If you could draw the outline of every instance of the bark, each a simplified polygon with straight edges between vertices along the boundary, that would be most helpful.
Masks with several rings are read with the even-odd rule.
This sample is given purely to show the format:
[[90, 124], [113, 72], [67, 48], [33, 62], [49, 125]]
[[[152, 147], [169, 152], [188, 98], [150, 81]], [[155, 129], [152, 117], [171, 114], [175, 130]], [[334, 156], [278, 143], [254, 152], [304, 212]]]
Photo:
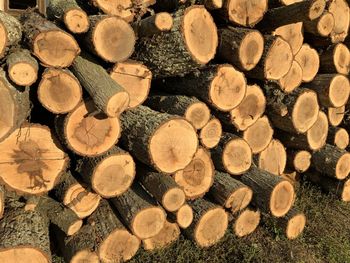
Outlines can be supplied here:
[[[330, 46], [321, 53], [319, 57], [320, 57], [320, 72], [325, 73], [338, 73], [346, 75], [349, 73], [350, 69], [350, 52], [348, 48], [349, 45], [347, 46], [342, 43], [338, 43], [340, 44], [332, 45]], [[344, 51], [342, 52], [344, 53], [337, 54], [340, 50]]]
[[6, 44], [2, 47], [0, 47], [1, 48], [0, 53], [0, 58], [4, 57], [8, 54], [12, 47], [16, 46], [21, 40], [22, 38], [22, 26], [18, 20], [14, 17], [5, 12], [1, 11], [0, 14], [0, 23], [3, 25], [7, 32], [6, 31], [7, 34], [3, 36], [6, 40]]
[[308, 21], [304, 21], [303, 23], [303, 27], [304, 31], [315, 36], [326, 37], [329, 35], [331, 30], [328, 31], [330, 32], [324, 32], [320, 31], [320, 26], [322, 26], [323, 20], [327, 17], [332, 20], [333, 18], [333, 28], [334, 26], [334, 18], [332, 14], [326, 11], [321, 16], [315, 19]]
[[153, 15], [132, 24], [134, 30], [136, 34], [139, 38], [144, 37], [150, 37], [150, 36], [171, 30], [171, 29], [173, 25], [173, 19], [172, 17], [169, 13], [163, 12]]
[[6, 194], [5, 189], [4, 187], [0, 185], [0, 221], [3, 218], [5, 206], [5, 202]]

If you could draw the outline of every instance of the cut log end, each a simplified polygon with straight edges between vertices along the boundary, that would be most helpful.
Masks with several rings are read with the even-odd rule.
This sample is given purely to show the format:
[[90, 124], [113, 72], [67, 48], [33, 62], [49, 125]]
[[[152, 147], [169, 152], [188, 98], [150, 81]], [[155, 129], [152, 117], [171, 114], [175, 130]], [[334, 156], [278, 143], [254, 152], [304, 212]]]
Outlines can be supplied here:
[[331, 1], [328, 7], [329, 12], [333, 14], [335, 21], [334, 27], [330, 35], [331, 37], [331, 42], [336, 43], [344, 41], [348, 34], [350, 21], [349, 6], [348, 2], [344, 0], [340, 0], [338, 1]]
[[38, 90], [38, 98], [41, 104], [48, 110], [56, 114], [62, 114], [67, 113], [75, 109], [80, 102], [82, 98], [82, 89], [78, 80], [68, 71], [60, 69], [50, 68], [43, 73], [41, 82], [39, 83]]
[[254, 232], [258, 226], [260, 222], [260, 212], [258, 211], [253, 211], [248, 209], [244, 211], [238, 216], [238, 217], [235, 222], [233, 228], [234, 233], [239, 237], [243, 237], [248, 235]]
[[80, 53], [80, 49], [78, 44], [74, 38], [70, 35], [60, 30], [52, 30], [39, 33], [36, 37], [34, 41], [33, 51], [36, 56], [40, 59], [43, 64], [48, 65], [54, 67], [61, 67], [59, 68], [69, 67], [73, 62], [76, 57]]
[[213, 245], [219, 241], [224, 235], [227, 229], [228, 225], [228, 215], [223, 208], [213, 208], [206, 212], [201, 218], [195, 227], [195, 231], [194, 236], [197, 243], [200, 247], [208, 247]]
[[173, 19], [171, 15], [169, 13], [165, 12], [160, 12], [155, 15], [155, 22], [154, 20], [155, 25], [159, 31], [163, 32], [164, 31], [168, 31], [172, 28], [173, 24]]
[[312, 4], [309, 9], [309, 13], [308, 16], [310, 20], [313, 20], [321, 16], [325, 9], [326, 5], [326, 1], [324, 0], [314, 0]]
[[244, 132], [243, 137], [249, 145], [252, 150], [252, 153], [255, 154], [259, 153], [268, 147], [268, 146], [272, 139], [273, 133], [274, 132], [267, 117], [263, 116], [255, 123], [251, 126]]
[[260, 168], [271, 173], [276, 175], [280, 175], [283, 173], [286, 166], [287, 158], [287, 154], [283, 144], [278, 140], [274, 139], [273, 139], [265, 150], [262, 151], [259, 156], [259, 168]]
[[0, 251], [0, 262], [21, 262], [25, 258], [27, 262], [48, 263], [52, 261], [50, 260], [49, 259], [49, 255], [48, 255], [42, 251], [37, 248], [31, 247], [16, 247], [8, 249], [7, 249]]
[[298, 214], [289, 219], [286, 229], [286, 234], [287, 238], [292, 240], [293, 239], [297, 238], [303, 231], [306, 224], [306, 218], [304, 214], [300, 213], [301, 214]]
[[90, 24], [88, 17], [88, 16], [85, 11], [79, 8], [73, 8], [75, 9], [71, 9], [64, 14], [64, 22], [67, 28], [73, 33], [79, 34], [87, 32], [89, 28]]
[[210, 85], [209, 96], [211, 101], [217, 109], [224, 111], [229, 111], [233, 109], [239, 105], [245, 97], [246, 91], [246, 81], [245, 77], [243, 73], [238, 71], [230, 65], [223, 65], [218, 67], [217, 73]]
[[275, 186], [271, 194], [270, 201], [270, 210], [272, 214], [273, 215], [277, 217], [281, 217], [288, 213], [288, 212], [292, 206], [295, 198], [295, 194], [293, 185], [290, 182], [286, 181], [282, 181]]
[[118, 118], [109, 118], [101, 113], [94, 116], [88, 116], [96, 110], [93, 101], [89, 101], [81, 104], [72, 112], [66, 117], [65, 126], [65, 134], [69, 148], [80, 155], [87, 156], [97, 156], [107, 151], [116, 144], [120, 135], [120, 124]]
[[95, 169], [92, 176], [91, 181], [92, 187], [96, 193], [105, 198], [109, 198], [117, 196], [123, 194], [131, 185], [134, 179], [135, 175], [135, 164], [130, 154], [125, 153], [114, 154], [107, 157], [100, 162]]
[[38, 74], [38, 70], [29, 63], [25, 62], [20, 62], [13, 65], [8, 69], [8, 73], [11, 80], [18, 85], [23, 86], [29, 86], [36, 82]]
[[194, 215], [193, 214], [193, 209], [187, 204], [185, 204], [177, 211], [176, 216], [176, 220], [179, 226], [184, 229], [188, 228], [191, 224], [193, 220]]
[[229, 20], [234, 23], [240, 25], [244, 26], [251, 27], [258, 23], [262, 19], [264, 14], [267, 10], [268, 6], [268, 0], [257, 1], [247, 0], [242, 0], [236, 1], [230, 0], [232, 1], [227, 1], [227, 9]]
[[299, 87], [302, 82], [303, 75], [303, 71], [301, 67], [298, 62], [295, 61], [294, 60], [290, 69], [286, 75], [284, 76], [278, 81], [279, 85], [284, 92], [289, 93], [293, 91], [297, 88]]
[[125, 229], [117, 229], [106, 238], [103, 242], [99, 248], [99, 256], [101, 261], [110, 263], [115, 262], [124, 262], [130, 259], [135, 255], [138, 250], [140, 246], [140, 240], [135, 236], [131, 234]]
[[221, 123], [218, 119], [214, 118], [213, 117], [201, 130], [199, 136], [201, 144], [205, 147], [209, 149], [214, 148], [219, 143], [222, 133], [222, 127]]
[[252, 151], [248, 143], [242, 139], [238, 138], [230, 141], [225, 145], [222, 156], [222, 161], [226, 169], [230, 174], [234, 175], [238, 175], [242, 174], [247, 171], [250, 167], [252, 163]]
[[294, 106], [292, 113], [292, 120], [295, 130], [300, 133], [303, 133], [310, 129], [317, 119], [319, 114], [319, 106], [316, 92], [310, 90], [306, 90], [299, 96]]
[[307, 44], [303, 44], [303, 45], [299, 51], [295, 56], [295, 61], [298, 62], [302, 69], [303, 75], [302, 79], [304, 82], [308, 82], [312, 81], [315, 77], [319, 69], [320, 63], [319, 55], [318, 54], [316, 50], [312, 48]]
[[212, 17], [206, 9], [202, 6], [194, 5], [194, 6], [187, 8], [184, 15], [182, 24], [182, 28], [185, 42], [187, 46], [188, 51], [191, 55], [195, 61], [196, 61], [200, 64], [207, 64], [215, 55], [218, 44], [218, 38], [217, 29]]
[[111, 78], [124, 88], [129, 94], [130, 99], [129, 104], [129, 109], [134, 108], [143, 103], [147, 97], [151, 86], [152, 74], [150, 70], [145, 66], [141, 63], [134, 61], [126, 61], [124, 62], [120, 62], [116, 64], [110, 74]]
[[341, 197], [342, 201], [346, 202], [350, 202], [350, 181], [348, 178], [344, 184], [343, 189], [341, 195]]
[[194, 103], [188, 107], [185, 113], [185, 117], [196, 129], [200, 129], [204, 127], [208, 122], [210, 118], [210, 111], [208, 107], [205, 103], [201, 102], [196, 102], [198, 103]]
[[258, 31], [253, 31], [251, 32], [246, 34], [240, 45], [239, 50], [239, 57], [241, 65], [244, 69], [248, 71], [253, 69], [261, 59], [264, 49], [264, 39], [260, 32]]
[[295, 55], [300, 49], [302, 45], [304, 40], [302, 28], [304, 23], [300, 22], [299, 23], [295, 23], [286, 25], [279, 27], [275, 30], [274, 34], [279, 36], [283, 38], [286, 42], [287, 41], [290, 46], [292, 50], [293, 55]]
[[71, 225], [68, 227], [67, 234], [69, 236], [73, 235], [79, 231], [83, 224], [83, 221], [82, 220], [78, 220], [76, 221]]
[[151, 138], [149, 148], [151, 157], [156, 167], [161, 171], [167, 173], [173, 173], [181, 169], [184, 169], [191, 161], [198, 147], [198, 140], [196, 132], [193, 126], [187, 121], [183, 119], [171, 119], [160, 126], [155, 132]]
[[80, 251], [73, 256], [70, 262], [71, 263], [79, 263], [83, 262], [90, 263], [98, 263], [100, 262], [98, 256], [95, 252], [92, 252], [88, 250], [84, 250]]
[[345, 75], [349, 74], [350, 68], [350, 52], [347, 46], [341, 43], [337, 44], [333, 51], [333, 63], [338, 73], [340, 73]]
[[313, 125], [307, 132], [307, 139], [309, 146], [312, 150], [317, 150], [322, 148], [326, 143], [328, 132], [328, 126], [329, 128], [327, 115], [321, 111], [318, 116], [317, 120], [316, 121]]
[[214, 167], [208, 151], [202, 148], [199, 148], [189, 165], [187, 165], [184, 169], [179, 171], [175, 173], [174, 178], [177, 184], [181, 186], [183, 189], [187, 198], [192, 199], [200, 197], [204, 195], [208, 191], [211, 186], [213, 182], [214, 171]]
[[329, 122], [332, 126], [336, 127], [336, 126], [340, 125], [343, 120], [345, 113], [345, 105], [337, 108], [333, 108], [333, 107], [328, 108], [328, 116]]
[[103, 13], [114, 16], [116, 16], [120, 17], [124, 19], [128, 22], [130, 22], [133, 20], [134, 16], [133, 12], [133, 8], [130, 8], [133, 4], [132, 0], [113, 1], [113, 2], [106, 0], [96, 0], [95, 2], [94, 0], [95, 7], [96, 6], [103, 11]]
[[284, 40], [280, 37], [276, 37], [269, 50], [264, 64], [264, 74], [266, 79], [271, 80], [278, 80], [288, 73], [292, 64], [293, 60], [293, 55], [291, 47], [288, 42]]
[[70, 208], [71, 209], [76, 213], [79, 218], [84, 218], [90, 215], [95, 211], [99, 204], [100, 200], [100, 196], [94, 193], [89, 192], [79, 184], [75, 184], [70, 187], [66, 193], [63, 200], [63, 204]]
[[334, 139], [334, 143], [338, 148], [342, 149], [346, 149], [349, 144], [349, 135], [346, 129], [340, 128], [336, 133]]
[[5, 26], [3, 22], [1, 20], [0, 22], [0, 57], [3, 57], [5, 55], [5, 51], [8, 44], [8, 34]]
[[179, 188], [172, 188], [164, 194], [162, 202], [162, 205], [166, 210], [171, 212], [176, 211], [182, 207], [184, 205], [186, 198], [185, 194], [183, 190]]
[[240, 187], [240, 188], [233, 192], [231, 196], [227, 199], [225, 206], [226, 208], [230, 208], [233, 214], [234, 213], [244, 209], [249, 205], [251, 201], [253, 196], [253, 192], [251, 188], [247, 187]]
[[329, 88], [329, 100], [333, 107], [340, 107], [344, 105], [345, 105], [349, 98], [350, 90], [350, 84], [349, 79], [345, 76], [339, 74], [334, 77], [331, 81]]
[[132, 222], [131, 226], [134, 234], [141, 239], [144, 239], [152, 237], [156, 235], [160, 232], [164, 225], [166, 218], [165, 212], [161, 208], [157, 207], [150, 207], [142, 210], [136, 214]]
[[179, 226], [175, 223], [171, 223], [167, 221], [166, 222], [164, 226], [160, 232], [155, 236], [151, 238], [143, 240], [143, 246], [145, 250], [149, 250], [162, 249], [166, 247], [175, 241], [179, 238], [180, 232]]
[[311, 164], [311, 153], [310, 153], [307, 151], [299, 151], [297, 154], [296, 152], [293, 162], [294, 167], [297, 172], [302, 173], [308, 170]]
[[106, 108], [104, 112], [110, 117], [113, 118], [113, 117], [117, 117], [129, 107], [130, 99], [128, 92], [124, 91], [121, 91], [110, 97], [106, 105]]
[[317, 31], [319, 35], [325, 37], [329, 36], [333, 29], [335, 24], [334, 16], [331, 13], [327, 12], [326, 13], [322, 15], [318, 21], [317, 26]]
[[350, 172], [350, 153], [346, 153], [342, 155], [337, 162], [335, 171], [335, 175], [337, 179], [342, 180], [346, 178]]

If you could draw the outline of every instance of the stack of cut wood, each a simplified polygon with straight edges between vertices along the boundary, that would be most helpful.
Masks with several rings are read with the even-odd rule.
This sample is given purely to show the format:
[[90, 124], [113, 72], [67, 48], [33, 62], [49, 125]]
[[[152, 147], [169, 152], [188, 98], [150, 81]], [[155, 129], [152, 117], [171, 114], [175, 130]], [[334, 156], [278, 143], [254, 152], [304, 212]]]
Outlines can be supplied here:
[[350, 91], [348, 76], [350, 67], [349, 37], [349, 6], [346, 0], [166, 0], [80, 0], [51, 0], [45, 18], [34, 10], [29, 10], [17, 18], [0, 12], [0, 112], [0, 262], [51, 262], [51, 248], [55, 247], [67, 262], [121, 262], [133, 258], [141, 245], [147, 250], [163, 248], [179, 238], [180, 232], [201, 247], [208, 247], [218, 242], [228, 229], [240, 237], [251, 234], [263, 219], [273, 220], [291, 240], [301, 235], [306, 223], [305, 215], [294, 206], [295, 187], [300, 176], [339, 196], [343, 201], [350, 201], [350, 155], [348, 151], [350, 122], [345, 117]]

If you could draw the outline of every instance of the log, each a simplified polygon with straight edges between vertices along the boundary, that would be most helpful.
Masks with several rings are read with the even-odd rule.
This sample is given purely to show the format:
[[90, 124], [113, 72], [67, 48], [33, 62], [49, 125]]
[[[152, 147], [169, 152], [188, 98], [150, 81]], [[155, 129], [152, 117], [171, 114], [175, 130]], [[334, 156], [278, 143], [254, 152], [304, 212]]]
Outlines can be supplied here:
[[244, 71], [248, 71], [254, 68], [260, 60], [263, 53], [264, 47], [264, 39], [262, 35], [259, 31], [250, 29], [230, 27], [226, 27], [228, 28], [218, 29], [219, 39], [219, 45], [217, 51], [217, 57], [223, 61], [227, 62]]
[[287, 155], [286, 150], [284, 146], [279, 140], [273, 139], [270, 143], [266, 149], [261, 152], [260, 153], [258, 157], [258, 166], [259, 168], [268, 172], [272, 174], [279, 175], [280, 175], [284, 172], [286, 165], [287, 159]]
[[263, 79], [270, 80], [278, 80], [282, 77], [287, 74], [291, 67], [293, 60], [293, 55], [291, 47], [287, 41], [282, 38], [278, 36], [268, 35], [264, 36], [265, 42], [263, 54], [261, 58], [255, 68], [245, 74], [251, 78], [263, 80]]
[[216, 169], [223, 172], [226, 172], [232, 175], [240, 175], [246, 172], [250, 167], [252, 163], [252, 150], [249, 145], [245, 140], [238, 136], [230, 133], [223, 133], [223, 134], [219, 143], [216, 147], [211, 150], [212, 158], [214, 164]]
[[132, 232], [136, 236], [141, 239], [145, 239], [150, 238], [156, 236], [160, 232], [164, 225], [166, 221], [166, 214], [162, 208], [154, 204], [154, 201], [150, 199], [150, 197], [140, 185], [134, 182], [134, 185], [126, 192], [120, 196], [111, 199], [112, 204], [116, 207], [124, 222]]
[[350, 19], [349, 4], [345, 1], [347, 0], [331, 0], [328, 4], [328, 11], [332, 14], [333, 14], [335, 20], [334, 23], [334, 27], [330, 35], [332, 43], [336, 43], [344, 41], [348, 34], [349, 29]]
[[81, 56], [78, 56], [75, 60], [71, 68], [71, 69], [74, 74], [78, 79], [84, 88], [89, 94], [92, 98], [97, 108], [108, 116], [111, 117], [117, 117], [128, 107], [130, 99], [128, 93], [124, 89], [124, 88], [114, 81], [108, 74], [103, 67], [98, 64], [91, 56], [86, 53]]
[[293, 61], [290, 69], [287, 74], [277, 81], [278, 84], [281, 89], [282, 90], [286, 93], [291, 93], [301, 85], [303, 76], [303, 70], [297, 61]]
[[281, 177], [291, 183], [293, 186], [298, 187], [299, 185], [300, 178], [300, 174], [295, 171], [289, 171], [285, 172], [285, 173], [281, 175]]
[[[188, 2], [192, 4], [204, 5], [206, 9], [210, 10], [214, 10], [222, 8], [224, 3], [224, 0], [189, 0]], [[179, 2], [183, 1], [187, 1], [185, 0], [178, 0]]]
[[300, 49], [302, 46], [304, 40], [303, 31], [303, 25], [302, 21], [297, 23], [293, 23], [285, 25], [279, 27], [274, 30], [273, 34], [281, 37], [286, 41], [287, 41], [290, 46], [292, 50], [293, 55], [297, 54]]
[[110, 73], [111, 78], [125, 89], [128, 93], [130, 98], [129, 105], [128, 109], [134, 108], [140, 105], [145, 101], [148, 96], [151, 87], [152, 73], [146, 66], [139, 62], [130, 60], [126, 60], [128, 61], [116, 63]]
[[5, 12], [1, 11], [0, 14], [0, 34], [1, 38], [0, 45], [0, 58], [2, 58], [6, 56], [12, 48], [13, 47], [17, 45], [21, 41], [22, 37], [22, 26], [18, 20], [14, 17]]
[[108, 62], [116, 63], [117, 62], [121, 62], [127, 60], [131, 55], [133, 53], [136, 39], [135, 34], [131, 26], [123, 19], [119, 17], [114, 16], [102, 15], [95, 15], [89, 16], [90, 26], [88, 32], [84, 35], [82, 43], [87, 50], [91, 52]]
[[42, 75], [41, 81], [38, 86], [38, 98], [43, 107], [49, 111], [55, 114], [63, 114], [68, 113], [75, 109], [81, 101], [83, 92], [80, 84], [76, 77], [67, 69], [51, 68], [47, 68]]
[[303, 173], [307, 171], [309, 168], [311, 164], [311, 153], [305, 150], [289, 150], [288, 148], [287, 153], [287, 167], [299, 173]]
[[[214, 57], [218, 43], [217, 28], [209, 12], [202, 6], [195, 5], [184, 9], [180, 9], [173, 14], [173, 27], [169, 32], [139, 39], [135, 48], [135, 52], [133, 56], [136, 60], [141, 61], [151, 70], [155, 78], [168, 77], [178, 75], [183, 75], [203, 66], [209, 62]], [[196, 31], [191, 29], [196, 27]]]
[[55, 225], [60, 229], [67, 235], [70, 236], [76, 234], [83, 225], [83, 221], [80, 219], [78, 217], [73, 210], [64, 206], [64, 205], [49, 197], [41, 196], [43, 197], [32, 197], [28, 198], [26, 206], [28, 207], [28, 210], [36, 211], [47, 217], [51, 223]]
[[179, 239], [180, 234], [180, 230], [178, 225], [175, 223], [171, 223], [168, 221], [166, 221], [163, 228], [162, 229], [156, 236], [146, 239], [142, 240], [143, 246], [143, 248], [147, 251], [154, 250], [163, 249], [167, 247]]
[[324, 37], [328, 37], [333, 30], [334, 29], [335, 21], [333, 14], [329, 13], [330, 12], [325, 11], [321, 16], [315, 19], [310, 21], [306, 21], [303, 23], [303, 27], [304, 31], [310, 34], [317, 36]]
[[191, 162], [184, 169], [179, 171], [174, 174], [174, 179], [177, 184], [181, 187], [185, 193], [187, 199], [194, 199], [203, 197], [209, 190], [213, 183], [214, 179], [214, 166], [209, 152], [203, 148], [199, 147]]
[[78, 263], [85, 259], [94, 263], [95, 257], [92, 251], [96, 252], [101, 262], [123, 262], [132, 258], [139, 249], [140, 243], [139, 239], [135, 236], [129, 233], [118, 218], [114, 213], [111, 207], [106, 200], [102, 200], [96, 211], [87, 219], [87, 224], [84, 225], [78, 233], [71, 237], [65, 238], [64, 243], [63, 255], [67, 262]]
[[35, 83], [37, 79], [39, 66], [36, 60], [31, 55], [29, 51], [25, 49], [17, 49], [8, 55], [6, 59], [7, 69], [9, 78], [16, 84], [20, 86], [30, 86]]
[[254, 27], [263, 17], [268, 8], [268, 0], [257, 1], [247, 0], [224, 0], [224, 3], [222, 9], [218, 10], [217, 14], [222, 20], [236, 24], [240, 26], [249, 27]]
[[285, 215], [290, 209], [294, 203], [295, 195], [294, 188], [292, 184], [278, 176], [272, 174], [255, 167], [251, 167], [251, 168], [248, 172], [241, 176], [240, 180], [246, 185], [252, 189], [254, 193], [252, 203], [255, 206], [260, 210], [265, 213], [271, 214], [276, 217], [281, 217]]
[[241, 182], [231, 177], [229, 174], [215, 171], [215, 177], [213, 185], [210, 190], [210, 197], [218, 204], [226, 208], [231, 210], [232, 213], [236, 213], [239, 211], [243, 210], [248, 206], [252, 199], [253, 195], [253, 191], [248, 187]]
[[339, 107], [344, 106], [347, 102], [349, 98], [350, 92], [350, 83], [347, 77], [340, 74], [317, 74], [313, 81], [304, 85], [304, 87], [308, 88], [317, 92], [319, 102], [321, 106], [328, 107]]
[[168, 213], [168, 216], [179, 225], [180, 228], [185, 229], [189, 227], [192, 223], [193, 219], [193, 210], [191, 206], [187, 204], [184, 204], [180, 209], [175, 212], [172, 212]]
[[158, 83], [161, 89], [170, 93], [182, 95], [194, 96], [203, 101], [213, 108], [222, 111], [230, 111], [239, 105], [245, 97], [246, 91], [246, 79], [243, 73], [237, 70], [229, 64], [223, 64], [221, 65], [211, 65], [201, 70], [192, 73], [183, 78], [173, 77], [167, 78]]
[[63, 68], [65, 67], [69, 67], [80, 52], [79, 46], [75, 39], [69, 34], [57, 27], [54, 23], [47, 20], [39, 14], [34, 12], [25, 12], [21, 17], [21, 22], [23, 26], [24, 41], [31, 51], [43, 64], [47, 66]]
[[316, 152], [312, 156], [312, 160], [311, 164], [313, 168], [322, 173], [330, 177], [335, 178], [339, 180], [345, 179], [348, 175], [350, 171], [350, 153], [333, 146], [326, 144], [324, 148]]
[[200, 247], [209, 247], [217, 243], [224, 235], [227, 229], [228, 225], [228, 215], [223, 208], [216, 205], [204, 199], [197, 199], [188, 203], [192, 206], [194, 216], [192, 224], [184, 230], [184, 233]]
[[213, 117], [212, 117], [204, 127], [200, 130], [199, 137], [201, 145], [206, 148], [209, 149], [216, 147], [219, 142], [221, 138], [222, 132], [222, 127], [221, 123], [217, 118]]
[[329, 123], [333, 126], [335, 127], [341, 124], [344, 118], [345, 114], [345, 105], [337, 108], [329, 107], [328, 110], [328, 115]]
[[5, 206], [5, 202], [6, 194], [5, 189], [1, 184], [0, 186], [0, 221], [3, 218]]
[[251, 234], [252, 233], [256, 230], [260, 222], [260, 212], [257, 210], [245, 209], [245, 210], [237, 214], [233, 215], [233, 232], [237, 237], [241, 238]]
[[268, 101], [268, 106], [269, 110], [267, 112], [271, 121], [275, 127], [290, 133], [305, 133], [314, 125], [318, 117], [320, 108], [318, 102], [316, 92], [308, 89], [297, 89], [291, 93], [286, 94], [272, 85], [264, 86], [264, 87]]
[[0, 262], [20, 262], [24, 259], [27, 261], [47, 263], [51, 263], [51, 256], [49, 236], [49, 223], [46, 217], [35, 211], [26, 211], [21, 207], [11, 207], [6, 213], [4, 217], [0, 222]]
[[276, 7], [285, 5], [289, 5], [299, 2], [304, 1], [302, 0], [269, 0], [269, 2], [268, 2], [270, 7]]
[[144, 104], [144, 105], [149, 107], [157, 111], [177, 115], [183, 117], [193, 125], [197, 129], [202, 129], [208, 122], [210, 118], [210, 110], [206, 104], [200, 101], [195, 97], [191, 97], [180, 95], [155, 94], [148, 97]]
[[349, 143], [349, 135], [346, 129], [338, 127], [329, 127], [328, 137], [327, 138], [327, 142], [328, 144], [337, 146], [340, 149], [345, 149], [348, 147]]
[[258, 27], [267, 30], [272, 30], [284, 25], [300, 22], [308, 21], [313, 20], [317, 18], [322, 15], [326, 7], [326, 0], [304, 0], [306, 1], [297, 2], [290, 5], [283, 6], [276, 8], [269, 9], [264, 16], [263, 20], [259, 23]]
[[173, 18], [170, 13], [164, 12], [160, 12], [155, 14], [136, 22], [132, 25], [136, 35], [140, 38], [145, 37], [151, 37], [152, 35], [159, 34], [163, 32], [165, 32], [170, 31], [173, 26]]
[[334, 195], [341, 200], [345, 202], [350, 202], [350, 179], [339, 180], [332, 178], [326, 176], [321, 173], [320, 173], [313, 171], [305, 174], [303, 176], [306, 180], [310, 181], [314, 184], [318, 185], [321, 189], [327, 193], [333, 194]]
[[319, 69], [320, 61], [319, 56], [316, 50], [311, 47], [307, 44], [303, 44], [301, 48], [294, 58], [296, 62], [298, 62], [302, 69], [303, 74], [302, 77], [303, 82], [308, 82], [312, 81], [315, 77]]
[[70, 150], [79, 155], [92, 157], [100, 155], [108, 151], [118, 142], [121, 131], [120, 123], [118, 118], [111, 118], [102, 113], [96, 113], [97, 110], [92, 100], [88, 100], [80, 103], [72, 112], [65, 116], [61, 115], [55, 119], [55, 124], [56, 132], [59, 136], [61, 140]]
[[153, 171], [145, 167], [138, 167], [139, 169], [137, 171], [138, 180], [147, 191], [149, 193], [162, 205], [164, 209], [170, 212], [174, 212], [180, 209], [184, 205], [186, 197], [184, 191], [175, 181], [171, 176], [156, 172]]
[[78, 163], [77, 171], [80, 173], [84, 182], [97, 194], [104, 198], [111, 198], [122, 194], [127, 191], [133, 182], [136, 174], [136, 166], [132, 157], [129, 153], [116, 146], [115, 146], [103, 155], [91, 158], [83, 158]]
[[56, 186], [53, 191], [55, 197], [58, 201], [62, 203], [76, 213], [76, 214], [81, 220], [91, 215], [97, 208], [100, 202], [101, 198], [100, 196], [87, 190], [84, 186], [77, 181], [70, 172], [66, 172], [61, 178], [61, 180]]
[[145, 106], [140, 106], [135, 109], [125, 112], [120, 118], [122, 125], [123, 131], [121, 139], [123, 146], [137, 159], [143, 163], [152, 167], [161, 172], [168, 173], [173, 173], [186, 167], [191, 161], [198, 148], [198, 139], [195, 130], [191, 124], [184, 119], [165, 113], [160, 113], [152, 110]]
[[71, 33], [77, 34], [86, 33], [88, 30], [90, 25], [87, 13], [79, 6], [75, 0], [69, 0], [65, 1], [57, 0], [50, 0], [46, 8], [46, 13], [47, 17], [51, 20], [56, 20], [65, 24], [65, 26]]
[[11, 83], [7, 77], [5, 72], [0, 68], [0, 102], [2, 115], [1, 113], [0, 118], [0, 142], [2, 141], [12, 134], [16, 129], [20, 128], [30, 114], [31, 110], [29, 95], [29, 88], [26, 88], [15, 86]]
[[328, 49], [321, 53], [320, 58], [320, 72], [325, 73], [338, 73], [346, 75], [348, 75], [350, 70], [350, 52], [347, 46], [341, 43], [338, 43], [338, 44], [330, 46]]
[[271, 126], [269, 119], [265, 116], [263, 116], [257, 120], [253, 125], [246, 129], [243, 133], [243, 139], [247, 142], [251, 149], [253, 154], [255, 154], [259, 153], [265, 149], [266, 149], [270, 142], [271, 142], [274, 131]]
[[37, 124], [27, 124], [16, 130], [6, 139], [0, 143], [1, 160], [0, 167], [0, 174], [1, 182], [9, 189], [21, 194], [25, 194], [38, 195], [46, 193], [52, 189], [58, 182], [61, 175], [66, 169], [68, 165], [69, 159], [48, 127]]

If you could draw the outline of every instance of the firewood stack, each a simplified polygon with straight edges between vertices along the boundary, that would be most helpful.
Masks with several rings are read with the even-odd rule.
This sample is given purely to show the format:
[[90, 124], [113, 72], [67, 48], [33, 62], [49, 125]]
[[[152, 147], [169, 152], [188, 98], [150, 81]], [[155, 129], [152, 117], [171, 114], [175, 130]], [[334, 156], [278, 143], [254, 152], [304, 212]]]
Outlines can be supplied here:
[[0, 71], [0, 179], [0, 262], [51, 262], [51, 248], [56, 247], [67, 262], [122, 262], [132, 258], [141, 246], [148, 250], [163, 248], [177, 239], [181, 233], [201, 247], [208, 247], [218, 242], [228, 229], [240, 237], [251, 234], [264, 218], [275, 221], [290, 239], [299, 237], [306, 223], [306, 216], [293, 205], [296, 198], [295, 187], [300, 177], [316, 184], [345, 201], [350, 201], [350, 155], [347, 151], [349, 142], [349, 120], [345, 118], [350, 91], [348, 76], [350, 68], [349, 37], [349, 1], [341, 0], [166, 0], [111, 1], [97, 0], [51, 0], [45, 17], [30, 9], [18, 18], [0, 12], [0, 53], [2, 64]]

